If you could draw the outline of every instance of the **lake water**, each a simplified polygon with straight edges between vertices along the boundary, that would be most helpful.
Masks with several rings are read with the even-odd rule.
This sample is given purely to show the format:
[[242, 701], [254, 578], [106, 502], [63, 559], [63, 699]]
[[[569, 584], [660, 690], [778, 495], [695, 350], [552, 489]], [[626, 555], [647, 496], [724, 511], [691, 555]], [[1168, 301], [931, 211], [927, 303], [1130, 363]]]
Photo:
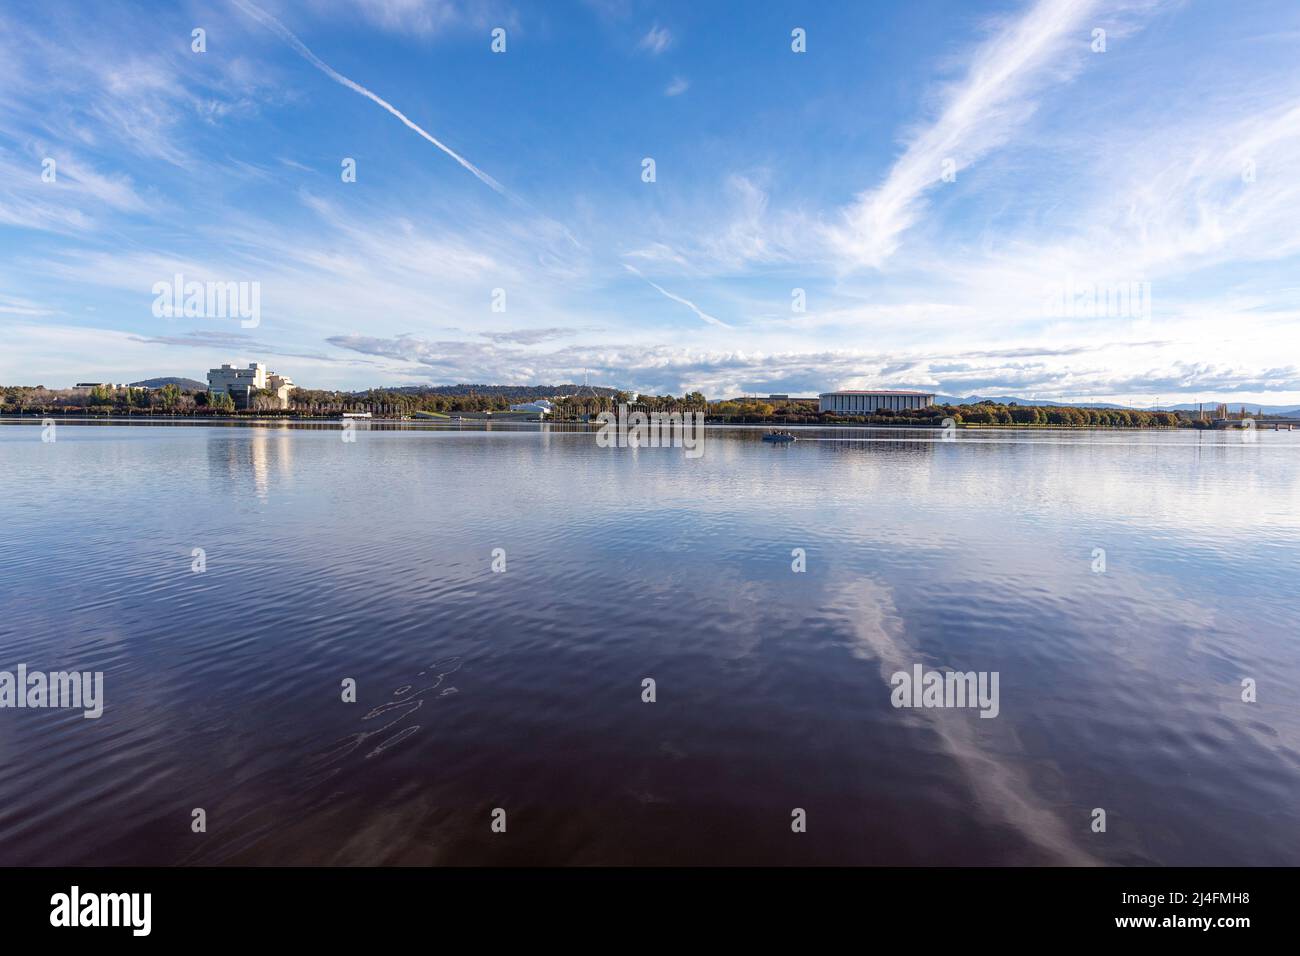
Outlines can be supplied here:
[[[702, 458], [674, 449], [601, 449], [590, 431], [360, 427], [352, 444], [334, 427], [60, 425], [51, 444], [34, 424], [1, 425], [0, 669], [103, 671], [105, 708], [97, 721], [72, 710], [0, 709], [0, 864], [1300, 864], [1300, 433], [1096, 432], [990, 431], [957, 435], [808, 429], [793, 446], [762, 444], [759, 429], [709, 428]], [[890, 674], [917, 666], [999, 674], [999, 712], [892, 707]], [[206, 833], [191, 832], [193, 809], [206, 811]], [[494, 809], [506, 811], [506, 833], [491, 831]], [[357, 681], [357, 703], [341, 700], [347, 678]], [[655, 702], [642, 702], [643, 678], [655, 680]], [[792, 832], [794, 809], [806, 812], [806, 833]], [[1106, 810], [1106, 832], [1093, 832], [1094, 808]], [[1245, 678], [1255, 681], [1257, 701], [1242, 701]]]

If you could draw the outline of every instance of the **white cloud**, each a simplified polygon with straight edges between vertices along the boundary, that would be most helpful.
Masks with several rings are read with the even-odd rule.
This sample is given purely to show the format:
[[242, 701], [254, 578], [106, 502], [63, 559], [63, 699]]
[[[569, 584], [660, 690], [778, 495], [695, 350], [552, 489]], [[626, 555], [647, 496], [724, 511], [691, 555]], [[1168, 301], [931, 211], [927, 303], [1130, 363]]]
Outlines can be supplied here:
[[431, 34], [440, 32], [460, 22], [466, 14], [459, 5], [449, 0], [356, 0], [356, 8], [368, 19], [386, 29], [407, 31], [420, 34]]
[[0, 313], [5, 314], [33, 317], [51, 314], [51, 310], [29, 300], [21, 298], [0, 294]]
[[506, 194], [505, 188], [492, 177], [412, 121], [394, 106], [368, 89], [336, 71], [318, 57], [294, 34], [277, 19], [246, 0], [234, 0], [235, 4], [251, 16], [271, 28], [290, 44], [301, 56], [331, 79], [377, 104], [390, 113], [406, 126], [447, 155], [485, 184], [500, 194]]
[[663, 223], [650, 221], [639, 224], [642, 234], [656, 228], [663, 235], [624, 253], [625, 258], [635, 258], [648, 262], [671, 263], [696, 276], [743, 273], [753, 267], [777, 264], [802, 263], [805, 268], [817, 263], [823, 252], [817, 241], [817, 226], [800, 213], [789, 209], [771, 214], [766, 170], [753, 170], [746, 173], [734, 172], [724, 177], [719, 187], [712, 187], [707, 198], [692, 197], [677, 218]]
[[366, 20], [382, 29], [405, 35], [436, 36], [454, 30], [514, 25], [515, 18], [507, 6], [485, 0], [368, 0], [331, 1], [323, 3], [318, 1], [317, 6], [332, 12], [343, 10], [359, 12]]
[[646, 277], [636, 268], [628, 264], [624, 264], [625, 269], [643, 279], [646, 283], [666, 297], [687, 307], [703, 320], [711, 325], [721, 328], [731, 328], [728, 324], [703, 311], [694, 303], [689, 300], [670, 292]]
[[1037, 0], [1023, 17], [998, 32], [974, 51], [964, 78], [947, 91], [939, 117], [915, 134], [881, 186], [860, 193], [855, 203], [844, 212], [843, 221], [831, 234], [842, 255], [854, 264], [878, 267], [897, 250], [901, 234], [916, 221], [925, 192], [942, 181], [945, 161], [952, 161], [958, 171], [1007, 141], [1012, 131], [1036, 110], [1035, 95], [1046, 85], [1073, 77], [1088, 53], [1086, 28], [1097, 5], [1093, 0]]
[[496, 343], [455, 340], [427, 340], [410, 334], [389, 339], [362, 335], [332, 336], [330, 344], [357, 352], [411, 363], [426, 380], [430, 373], [443, 381], [488, 380], [512, 383], [569, 381], [590, 368], [595, 382], [677, 394], [698, 388], [713, 398], [767, 390], [804, 394], [835, 388], [874, 387], [918, 388], [961, 397], [974, 393], [1051, 400], [1125, 401], [1158, 388], [1167, 404], [1214, 395], [1234, 396], [1250, 403], [1271, 392], [1273, 402], [1283, 395], [1300, 404], [1300, 366], [1239, 364], [1230, 356], [1214, 363], [1188, 364], [1173, 357], [1169, 342], [1122, 342], [1101, 346], [1079, 343], [1004, 350], [888, 352], [848, 348], [814, 351], [727, 350], [658, 345], [582, 343], [546, 351]]
[[64, 152], [79, 150], [102, 159], [123, 162], [142, 156], [191, 171], [209, 160], [202, 151], [187, 151], [187, 124], [197, 117], [211, 124], [235, 115], [256, 113], [259, 103], [275, 97], [276, 69], [265, 62], [254, 67], [240, 54], [212, 58], [195, 71], [187, 45], [177, 43], [164, 22], [133, 22], [128, 36], [116, 36], [126, 13], [108, 4], [84, 8], [68, 16], [32, 19], [0, 16], [0, 85], [7, 95], [0, 97], [0, 133], [16, 141], [48, 142]]
[[677, 96], [687, 91], [690, 85], [686, 79], [681, 77], [675, 77], [664, 91], [666, 96], [671, 97]]
[[656, 24], [644, 35], [639, 44], [640, 48], [656, 56], [666, 51], [673, 44], [673, 38], [669, 29]]

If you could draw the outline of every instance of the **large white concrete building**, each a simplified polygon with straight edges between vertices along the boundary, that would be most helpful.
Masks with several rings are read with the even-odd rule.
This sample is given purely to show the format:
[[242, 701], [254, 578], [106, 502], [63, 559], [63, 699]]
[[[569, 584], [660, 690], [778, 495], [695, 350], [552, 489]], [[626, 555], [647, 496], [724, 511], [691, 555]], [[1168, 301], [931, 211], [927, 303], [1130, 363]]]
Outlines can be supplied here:
[[915, 391], [882, 390], [878, 391], [838, 391], [819, 394], [819, 411], [827, 411], [847, 415], [870, 415], [881, 409], [897, 411], [918, 410], [933, 404], [934, 394]]
[[73, 388], [74, 391], [87, 392], [97, 388], [101, 388], [109, 392], [125, 391], [147, 391], [151, 390], [147, 386], [139, 385], [131, 385], [124, 383], [98, 382], [78, 382]]
[[548, 399], [540, 399], [529, 402], [521, 403], [511, 405], [510, 408], [513, 411], [535, 413], [543, 416], [547, 414], [552, 414], [554, 410], [553, 404]]
[[280, 409], [288, 408], [290, 394], [296, 387], [295, 383], [288, 377], [270, 371], [267, 375], [267, 389], [273, 393], [278, 401]]
[[267, 370], [263, 363], [250, 363], [245, 369], [224, 363], [219, 369], [211, 369], [208, 374], [209, 395], [229, 394], [237, 405], [248, 406], [250, 392], [256, 390], [265, 390], [273, 393], [281, 410], [288, 407], [290, 392], [296, 387], [290, 378]]

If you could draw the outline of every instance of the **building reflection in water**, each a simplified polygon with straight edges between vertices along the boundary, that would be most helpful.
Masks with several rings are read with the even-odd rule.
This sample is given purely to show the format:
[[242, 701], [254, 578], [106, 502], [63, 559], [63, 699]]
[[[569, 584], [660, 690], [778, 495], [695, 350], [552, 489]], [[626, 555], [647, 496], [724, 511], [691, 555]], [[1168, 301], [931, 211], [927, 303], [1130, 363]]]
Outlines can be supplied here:
[[264, 501], [269, 500], [273, 474], [284, 480], [292, 480], [293, 458], [293, 441], [288, 424], [278, 423], [267, 425], [216, 427], [207, 430], [207, 446], [210, 477], [230, 482], [249, 491], [258, 499]]

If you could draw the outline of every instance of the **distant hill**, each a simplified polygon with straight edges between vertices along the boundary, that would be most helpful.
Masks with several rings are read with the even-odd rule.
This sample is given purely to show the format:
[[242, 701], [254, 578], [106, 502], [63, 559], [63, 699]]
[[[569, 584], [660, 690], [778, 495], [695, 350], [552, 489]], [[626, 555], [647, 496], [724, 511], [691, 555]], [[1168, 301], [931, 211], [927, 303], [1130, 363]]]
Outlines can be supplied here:
[[166, 385], [174, 384], [180, 387], [182, 391], [206, 391], [208, 387], [206, 383], [183, 377], [159, 377], [128, 383], [133, 386], [142, 386], [150, 388], [160, 388]]
[[1122, 409], [1130, 406], [1101, 402], [1068, 402], [1046, 399], [1031, 399], [1013, 396], [986, 396], [972, 395], [966, 397], [935, 395], [935, 404], [971, 405], [986, 401], [1004, 405], [1066, 407], [1083, 407], [1109, 409]]
[[[1292, 406], [1263, 405], [1249, 402], [1228, 402], [1229, 410], [1235, 413], [1244, 404], [1248, 412], [1259, 413], [1271, 416], [1276, 415], [1290, 417], [1300, 417], [1300, 408]], [[1168, 407], [1172, 409], [1186, 411], [1196, 411], [1200, 406], [1196, 404], [1179, 404]], [[1214, 402], [1203, 403], [1207, 415], [1213, 412], [1218, 403]]]
[[502, 396], [516, 403], [577, 393], [610, 396], [615, 395], [616, 389], [607, 387], [570, 384], [517, 386], [512, 385], [458, 384], [438, 386], [427, 385], [384, 387], [361, 391], [353, 394], [363, 394], [367, 391], [383, 391], [404, 394], [427, 394], [449, 396]]
[[[1009, 396], [982, 396], [974, 395], [963, 398], [954, 396], [935, 395], [936, 404], [975, 404], [985, 400], [1004, 405], [1070, 407], [1109, 409], [1122, 409], [1151, 410], [1149, 405], [1134, 406], [1102, 402], [1067, 402]], [[1292, 406], [1268, 405], [1246, 402], [1247, 411], [1272, 415], [1300, 417], [1300, 408]], [[1158, 411], [1196, 411], [1201, 404], [1194, 403], [1168, 404], [1162, 402]], [[1218, 402], [1203, 402], [1207, 414], [1213, 411]], [[1235, 412], [1244, 403], [1228, 402], [1229, 408]]]

